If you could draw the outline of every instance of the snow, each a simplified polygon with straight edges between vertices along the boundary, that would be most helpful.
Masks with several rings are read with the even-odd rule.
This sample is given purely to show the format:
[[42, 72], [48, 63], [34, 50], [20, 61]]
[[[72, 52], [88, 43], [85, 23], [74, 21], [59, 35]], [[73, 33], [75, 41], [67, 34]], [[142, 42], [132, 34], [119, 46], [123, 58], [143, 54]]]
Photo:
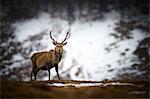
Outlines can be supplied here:
[[21, 54], [17, 54], [13, 56], [13, 61], [18, 61], [23, 60], [23, 58]]
[[[38, 41], [43, 47], [38, 49], [40, 50], [34, 49], [34, 51], [28, 56], [31, 56], [34, 52], [47, 51], [54, 47], [49, 37], [49, 31], [53, 29], [53, 34], [58, 41], [59, 42], [61, 42], [64, 37], [65, 33], [70, 28], [71, 37], [67, 40], [67, 45], [63, 48], [66, 52], [65, 58], [62, 60], [64, 60], [63, 67], [62, 71], [67, 69], [73, 65], [72, 61], [74, 58], [77, 62], [77, 64], [69, 71], [72, 79], [77, 80], [95, 80], [112, 79], [118, 71], [117, 70], [126, 66], [128, 66], [133, 63], [129, 60], [134, 57], [136, 57], [135, 56], [131, 54], [135, 49], [138, 44], [137, 40], [142, 40], [145, 36], [139, 30], [135, 30], [131, 31], [132, 35], [134, 39], [126, 40], [122, 41], [118, 43], [119, 48], [112, 50], [111, 53], [107, 53], [105, 49], [110, 44], [117, 41], [114, 37], [110, 36], [111, 33], [115, 32], [114, 28], [116, 27], [116, 23], [119, 21], [120, 17], [119, 13], [115, 11], [114, 11], [104, 14], [105, 18], [106, 19], [102, 20], [89, 22], [82, 22], [78, 20], [74, 22], [71, 26], [68, 23], [68, 21], [57, 18], [51, 18], [48, 13], [41, 13], [38, 18], [35, 18], [21, 22], [18, 22], [13, 25], [16, 27], [15, 34], [18, 41], [22, 42], [30, 37], [38, 34], [44, 31], [45, 31], [46, 35], [40, 40]], [[77, 76], [74, 74], [78, 71], [76, 70], [80, 67], [84, 68], [82, 72], [83, 76]], [[34, 46], [34, 42], [27, 42], [21, 45], [24, 47], [33, 46]], [[127, 48], [128, 48], [130, 49], [125, 56], [125, 58], [119, 54]], [[123, 64], [122, 65], [118, 64], [118, 60], [125, 60], [123, 59], [128, 58], [128, 60]], [[114, 71], [110, 72], [107, 71], [110, 69], [114, 69]], [[19, 56], [15, 56], [17, 60], [18, 59], [22, 57]], [[54, 70], [52, 70], [52, 74], [56, 74]], [[90, 73], [91, 77], [92, 78], [89, 78], [88, 73]], [[109, 64], [111, 64], [111, 67], [108, 67]], [[58, 34], [56, 36], [56, 33], [60, 33]], [[43, 78], [46, 79], [48, 78]]]
[[128, 85], [132, 85], [130, 86], [134, 85], [130, 83], [125, 83], [115, 82], [112, 82], [108, 83], [76, 83], [78, 84], [72, 83], [63, 84], [61, 83], [54, 83], [52, 84], [48, 83], [47, 86], [51, 86], [60, 87], [68, 87], [72, 86], [77, 88], [84, 87], [95, 87], [93, 86], [98, 87], [104, 87], [112, 85], [114, 86], [117, 85], [115, 86], [119, 85], [123, 85], [121, 86]]
[[138, 95], [141, 94], [145, 94], [147, 92], [145, 91], [133, 91], [128, 94], [134, 94]]
[[27, 39], [29, 36], [34, 35], [40, 32], [41, 32], [47, 28], [50, 28], [48, 27], [49, 25], [49, 18], [48, 14], [44, 13], [42, 13], [37, 19], [33, 19], [21, 22], [16, 23], [12, 26], [17, 27], [16, 32], [15, 30], [15, 34], [17, 38], [19, 41], [23, 41]]

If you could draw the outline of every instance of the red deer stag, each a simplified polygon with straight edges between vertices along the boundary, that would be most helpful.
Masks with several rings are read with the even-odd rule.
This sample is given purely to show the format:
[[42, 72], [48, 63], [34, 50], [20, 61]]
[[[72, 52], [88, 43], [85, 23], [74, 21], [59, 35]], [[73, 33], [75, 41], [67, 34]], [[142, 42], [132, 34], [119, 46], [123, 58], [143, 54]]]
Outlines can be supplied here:
[[49, 76], [49, 81], [50, 79], [50, 68], [51, 70], [54, 66], [56, 71], [56, 72], [59, 79], [60, 80], [59, 74], [58, 71], [58, 64], [61, 60], [63, 53], [63, 46], [67, 44], [67, 42], [64, 42], [70, 37], [69, 32], [67, 32], [65, 37], [63, 41], [60, 43], [58, 43], [58, 42], [53, 39], [55, 38], [53, 38], [51, 33], [53, 32], [51, 30], [50, 33], [50, 38], [52, 39], [54, 46], [55, 44], [55, 48], [54, 50], [52, 49], [49, 51], [47, 51], [35, 53], [32, 55], [31, 59], [33, 67], [31, 74], [31, 79], [32, 81], [32, 76], [34, 72], [34, 77], [36, 81], [36, 76], [39, 70], [48, 70]]

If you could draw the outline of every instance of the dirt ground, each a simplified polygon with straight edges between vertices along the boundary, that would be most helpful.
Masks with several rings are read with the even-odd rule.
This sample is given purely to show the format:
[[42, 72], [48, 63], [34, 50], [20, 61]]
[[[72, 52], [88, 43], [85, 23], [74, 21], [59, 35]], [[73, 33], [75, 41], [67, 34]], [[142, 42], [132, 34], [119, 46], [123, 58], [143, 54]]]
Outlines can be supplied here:
[[[1, 98], [20, 98], [47, 98], [74, 99], [98, 98], [129, 98], [133, 99], [138, 98], [143, 98], [141, 99], [149, 98], [149, 82], [147, 81], [103, 81], [85, 81], [65, 80], [60, 80], [44, 81], [30, 81], [26, 82], [20, 81], [13, 81], [2, 79], [1, 80]], [[86, 86], [83, 85], [88, 83], [89, 84], [94, 84], [89, 86], [88, 85]], [[76, 86], [79, 85], [81, 86]]]

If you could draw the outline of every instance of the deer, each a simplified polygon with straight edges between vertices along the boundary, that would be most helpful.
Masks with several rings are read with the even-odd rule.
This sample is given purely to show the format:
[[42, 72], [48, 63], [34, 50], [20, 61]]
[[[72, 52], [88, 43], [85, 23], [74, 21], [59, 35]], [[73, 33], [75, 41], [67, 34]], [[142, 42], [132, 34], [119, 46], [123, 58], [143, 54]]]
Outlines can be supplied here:
[[31, 79], [32, 81], [32, 77], [34, 73], [34, 80], [36, 80], [36, 76], [39, 71], [42, 70], [48, 70], [49, 79], [50, 81], [50, 71], [54, 66], [55, 68], [55, 70], [57, 74], [59, 81], [60, 79], [60, 77], [58, 71], [58, 65], [62, 58], [64, 50], [63, 49], [63, 45], [64, 47], [67, 43], [66, 40], [70, 38], [69, 31], [67, 32], [65, 38], [61, 41], [63, 42], [59, 43], [52, 37], [52, 31], [50, 31], [50, 35], [49, 35], [52, 40], [52, 41], [55, 46], [55, 48], [50, 50], [51, 51], [46, 51], [34, 53], [31, 57], [32, 64]]

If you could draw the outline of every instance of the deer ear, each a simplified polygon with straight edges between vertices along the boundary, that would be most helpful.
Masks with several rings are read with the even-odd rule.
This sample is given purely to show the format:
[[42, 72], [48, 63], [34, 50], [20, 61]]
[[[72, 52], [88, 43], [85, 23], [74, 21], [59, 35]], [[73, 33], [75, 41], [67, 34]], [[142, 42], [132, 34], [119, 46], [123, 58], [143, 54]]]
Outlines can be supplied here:
[[56, 42], [53, 42], [54, 45], [56, 45]]
[[64, 43], [62, 44], [65, 45], [68, 43], [66, 42]]

